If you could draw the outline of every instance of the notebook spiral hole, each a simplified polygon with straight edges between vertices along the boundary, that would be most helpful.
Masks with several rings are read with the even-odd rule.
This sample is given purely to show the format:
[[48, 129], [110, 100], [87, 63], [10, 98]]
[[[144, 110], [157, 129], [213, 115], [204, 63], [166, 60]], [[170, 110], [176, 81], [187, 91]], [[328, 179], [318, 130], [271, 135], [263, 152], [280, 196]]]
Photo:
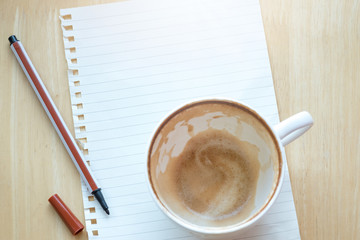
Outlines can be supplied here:
[[71, 14], [68, 14], [60, 16], [61, 19], [64, 20], [72, 20], [72, 15]]
[[80, 80], [76, 79], [77, 78], [79, 74], [79, 70], [77, 69], [69, 68], [74, 66], [73, 65], [72, 63], [70, 67], [69, 65], [68, 74], [69, 79], [72, 79], [72, 82], [78, 81]]
[[67, 31], [72, 31], [73, 30], [73, 26], [71, 25], [66, 25], [62, 27]]
[[74, 42], [75, 41], [75, 37], [73, 36], [69, 36], [71, 37], [64, 37], [70, 42]]

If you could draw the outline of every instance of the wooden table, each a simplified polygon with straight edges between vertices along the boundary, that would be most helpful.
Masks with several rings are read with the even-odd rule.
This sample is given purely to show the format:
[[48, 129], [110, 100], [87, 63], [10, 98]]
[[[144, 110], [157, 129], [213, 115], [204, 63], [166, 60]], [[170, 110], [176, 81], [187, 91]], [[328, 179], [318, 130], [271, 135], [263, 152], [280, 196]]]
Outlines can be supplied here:
[[[281, 120], [301, 110], [308, 110], [314, 117], [315, 125], [306, 135], [286, 148], [294, 196], [302, 239], [360, 239], [360, 70], [360, 0], [341, 1], [311, 0], [298, 1], [276, 0], [261, 0], [262, 12]], [[90, 0], [74, 1], [13, 0], [0, 2], [0, 62], [0, 101], [1, 111], [0, 120], [1, 126], [0, 151], [1, 155], [0, 180], [0, 239], [88, 239], [85, 231], [75, 237], [71, 235], [49, 204], [47, 200], [54, 193], [60, 194], [78, 217], [84, 222], [82, 201], [79, 175], [13, 55], [9, 47], [8, 36], [15, 34], [24, 44], [64, 119], [68, 126], [72, 126], [72, 121], [65, 58], [58, 9], [102, 3], [111, 1]]]

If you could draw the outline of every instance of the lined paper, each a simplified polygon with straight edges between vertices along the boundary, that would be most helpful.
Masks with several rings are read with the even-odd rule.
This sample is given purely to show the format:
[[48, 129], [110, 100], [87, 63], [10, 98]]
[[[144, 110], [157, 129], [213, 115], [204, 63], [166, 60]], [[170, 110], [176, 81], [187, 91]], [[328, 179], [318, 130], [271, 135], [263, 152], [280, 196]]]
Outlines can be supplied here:
[[[145, 174], [147, 145], [156, 126], [169, 112], [192, 99], [208, 97], [222, 97], [231, 98], [245, 103], [258, 110], [270, 123], [275, 124], [279, 122], [278, 114], [259, 3], [252, 0], [131, 0], [118, 3], [60, 10], [60, 16], [64, 39], [65, 53], [69, 71], [68, 75], [76, 138], [83, 143], [85, 157], [101, 185], [111, 213], [108, 217], [96, 201], [92, 199], [83, 183], [84, 212], [89, 239], [124, 240], [157, 239], [198, 239], [182, 229], [162, 214], [153, 201], [145, 183]], [[284, 185], [278, 199], [267, 215], [252, 229], [237, 238], [254, 240], [271, 239], [300, 239], [299, 231], [288, 173], [286, 170]]]

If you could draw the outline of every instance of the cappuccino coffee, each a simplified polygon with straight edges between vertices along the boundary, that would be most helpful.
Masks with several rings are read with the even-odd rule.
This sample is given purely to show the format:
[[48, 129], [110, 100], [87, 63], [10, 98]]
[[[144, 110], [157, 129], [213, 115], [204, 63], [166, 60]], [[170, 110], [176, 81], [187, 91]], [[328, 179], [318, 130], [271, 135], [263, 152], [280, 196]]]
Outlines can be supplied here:
[[[161, 205], [175, 217], [194, 225], [215, 228], [229, 227], [246, 221], [262, 209], [264, 203], [272, 196], [279, 177], [279, 152], [276, 148], [274, 138], [261, 119], [247, 109], [231, 102], [205, 101], [185, 106], [172, 114], [160, 125], [155, 134], [150, 145], [148, 160], [149, 181], [152, 188]], [[259, 184], [264, 191], [259, 192]]]

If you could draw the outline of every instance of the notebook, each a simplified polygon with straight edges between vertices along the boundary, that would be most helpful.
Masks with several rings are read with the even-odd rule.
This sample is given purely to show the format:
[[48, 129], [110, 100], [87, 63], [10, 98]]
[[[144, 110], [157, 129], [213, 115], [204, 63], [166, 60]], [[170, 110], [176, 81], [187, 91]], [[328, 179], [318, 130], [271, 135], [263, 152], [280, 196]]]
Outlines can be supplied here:
[[[111, 215], [107, 216], [83, 184], [84, 211], [89, 239], [115, 240], [166, 239], [197, 239], [170, 220], [157, 208], [150, 195], [145, 182], [145, 169], [147, 145], [154, 129], [163, 117], [180, 105], [193, 99], [204, 97], [222, 97], [231, 98], [245, 103], [258, 110], [271, 124], [279, 123], [278, 113], [259, 2], [251, 0], [129, 0], [116, 3], [60, 10], [60, 14], [68, 71], [68, 78], [76, 139], [82, 144], [85, 157], [99, 182], [110, 209]], [[286, 169], [284, 185], [277, 201], [267, 215], [254, 228], [236, 238], [249, 240], [278, 239], [300, 239], [299, 230], [288, 172]]]

